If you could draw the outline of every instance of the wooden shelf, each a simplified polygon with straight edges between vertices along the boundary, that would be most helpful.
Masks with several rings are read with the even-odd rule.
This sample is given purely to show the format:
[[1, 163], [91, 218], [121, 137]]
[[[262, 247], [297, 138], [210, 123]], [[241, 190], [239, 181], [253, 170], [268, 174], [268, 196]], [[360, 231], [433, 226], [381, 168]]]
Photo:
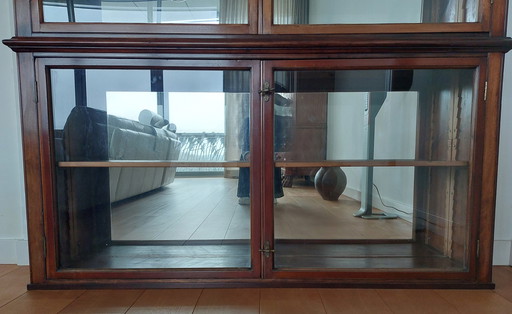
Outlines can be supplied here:
[[[294, 167], [298, 168], [305, 167], [465, 167], [469, 165], [469, 161], [436, 161], [414, 160], [330, 160], [328, 161], [313, 161], [309, 162], [301, 161], [279, 161], [275, 162], [275, 167]], [[249, 167], [251, 163], [238, 161], [212, 162], [195, 162], [173, 161], [139, 160], [114, 160], [110, 161], [71, 161], [59, 162], [58, 166], [64, 168], [82, 168], [129, 167]]]
[[170, 161], [144, 160], [115, 160], [111, 161], [73, 161], [59, 162], [57, 166], [64, 168], [86, 168], [125, 167], [200, 167], [204, 168], [215, 167], [249, 167], [251, 163], [247, 162], [234, 161], [216, 162], [192, 162]]
[[309, 162], [287, 161], [280, 161], [276, 162], [276, 167], [462, 167], [470, 165], [468, 161], [437, 161], [415, 160], [330, 160], [326, 161], [315, 161]]

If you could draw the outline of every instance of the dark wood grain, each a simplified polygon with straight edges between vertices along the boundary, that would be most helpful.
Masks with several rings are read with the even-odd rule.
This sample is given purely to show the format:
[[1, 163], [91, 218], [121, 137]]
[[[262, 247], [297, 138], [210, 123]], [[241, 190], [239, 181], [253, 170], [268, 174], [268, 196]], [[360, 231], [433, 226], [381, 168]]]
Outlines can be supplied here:
[[503, 55], [499, 54], [490, 54], [489, 58], [487, 84], [487, 99], [485, 103], [485, 128], [480, 130], [483, 141], [482, 165], [483, 165], [481, 182], [478, 182], [481, 189], [481, 199], [479, 215], [479, 220], [480, 226], [478, 235], [480, 244], [479, 249], [480, 254], [478, 258], [479, 265], [478, 272], [478, 280], [484, 282], [491, 282], [492, 274], [493, 238], [495, 214], [496, 188], [497, 182], [498, 160], [499, 128], [500, 124], [502, 79], [503, 71]]
[[17, 55], [18, 57], [20, 84], [25, 87], [21, 89], [20, 101], [21, 109], [23, 146], [26, 202], [28, 227], [29, 254], [31, 269], [31, 278], [32, 282], [42, 283], [46, 277], [46, 264], [44, 259], [45, 253], [44, 249], [45, 245], [44, 240], [44, 226], [41, 164], [39, 124], [39, 110], [36, 103], [37, 99], [36, 89], [34, 77], [35, 77], [32, 55], [27, 53]]
[[507, 18], [508, 4], [509, 0], [495, 0], [491, 2], [485, 1], [481, 1], [483, 6], [487, 6], [491, 5], [490, 11], [491, 11], [490, 15], [483, 15], [484, 20], [491, 18], [490, 25], [490, 35], [494, 37], [506, 36], [506, 27], [507, 23], [503, 23]]
[[506, 52], [512, 47], [512, 43], [509, 39], [500, 37], [487, 37], [476, 34], [471, 36], [463, 35], [398, 35], [304, 35], [300, 36], [282, 35], [229, 35], [221, 36], [217, 35], [203, 36], [193, 35], [189, 37], [175, 36], [143, 38], [114, 36], [110, 37], [99, 37], [95, 36], [79, 37], [60, 36], [56, 37], [17, 37], [2, 41], [16, 52], [54, 52], [69, 53], [73, 52], [108, 53], [164, 53], [207, 54], [245, 54], [249, 52], [258, 56], [297, 53], [300, 48], [300, 54], [315, 53], [319, 55], [342, 53], [394, 53], [407, 51], [408, 53], [433, 52], [437, 53], [448, 52]]

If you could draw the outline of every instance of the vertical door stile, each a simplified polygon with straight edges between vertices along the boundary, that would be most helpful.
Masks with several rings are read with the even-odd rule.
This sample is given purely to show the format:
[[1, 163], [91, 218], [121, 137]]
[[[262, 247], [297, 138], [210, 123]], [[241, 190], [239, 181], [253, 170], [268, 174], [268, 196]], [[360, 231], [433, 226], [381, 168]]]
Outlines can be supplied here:
[[[273, 100], [274, 96], [270, 94], [266, 101], [264, 95], [260, 95], [259, 99], [261, 103], [262, 122], [261, 134], [262, 138], [261, 149], [262, 165], [263, 165], [261, 178], [262, 194], [262, 236], [260, 248], [267, 251], [260, 253], [263, 267], [262, 277], [266, 278], [270, 277], [273, 269], [274, 254], [267, 254], [264, 252], [273, 250], [274, 244], [274, 225], [273, 202], [273, 174], [274, 161], [273, 154], [273, 137], [274, 133], [273, 116]], [[263, 61], [262, 63], [262, 76], [260, 90], [262, 90], [266, 82], [271, 89], [274, 85], [272, 63]], [[268, 242], [268, 247], [263, 246]]]
[[263, 229], [265, 225], [263, 211], [263, 193], [264, 183], [263, 179], [264, 169], [262, 150], [262, 146], [264, 142], [263, 121], [263, 113], [261, 99], [259, 92], [261, 85], [262, 75], [261, 62], [255, 61], [252, 70], [251, 96], [252, 95], [250, 112], [251, 112], [251, 143], [250, 153], [251, 185], [252, 193], [255, 197], [251, 197], [251, 221], [252, 265], [254, 273], [256, 277], [262, 277], [263, 269], [264, 265], [261, 256], [260, 250], [263, 245], [264, 232]]

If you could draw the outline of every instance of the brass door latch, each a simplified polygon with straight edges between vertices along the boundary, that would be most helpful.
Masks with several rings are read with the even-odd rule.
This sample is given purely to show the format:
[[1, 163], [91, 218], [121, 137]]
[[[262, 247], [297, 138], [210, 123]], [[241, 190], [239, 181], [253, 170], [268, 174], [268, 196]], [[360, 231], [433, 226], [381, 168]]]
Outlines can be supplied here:
[[270, 88], [270, 86], [269, 82], [264, 82], [262, 90], [259, 90], [259, 94], [263, 96], [263, 100], [266, 102], [270, 100], [270, 95], [272, 95], [275, 91], [275, 89], [274, 88]]
[[266, 258], [269, 258], [271, 253], [273, 254], [276, 251], [272, 249], [270, 249], [270, 245], [269, 241], [265, 241], [263, 248], [259, 250], [260, 252], [264, 254]]

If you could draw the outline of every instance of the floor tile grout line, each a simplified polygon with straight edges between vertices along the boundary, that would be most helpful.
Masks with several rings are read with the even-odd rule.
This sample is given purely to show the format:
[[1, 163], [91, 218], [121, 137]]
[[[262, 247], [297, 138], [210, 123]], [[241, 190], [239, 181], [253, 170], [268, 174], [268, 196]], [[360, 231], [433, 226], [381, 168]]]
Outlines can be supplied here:
[[142, 289], [140, 293], [131, 304], [124, 313], [125, 314], [129, 312], [130, 310], [142, 296], [147, 290], [148, 289]]
[[201, 289], [201, 291], [198, 297], [199, 298], [197, 298], [192, 311], [192, 314], [195, 313], [196, 313], [196, 309], [200, 299], [202, 296], [205, 289]]
[[439, 292], [438, 290], [434, 289], [432, 289], [433, 293], [438, 296], [453, 308], [457, 313], [461, 313], [455, 304], [452, 303], [440, 293]]
[[261, 292], [261, 288], [258, 288], [258, 301], [259, 299], [258, 306], [258, 313], [262, 314], [261, 313], [261, 301], [262, 297]]
[[324, 300], [321, 293], [320, 294], [320, 289], [316, 288], [315, 291], [318, 295], [322, 304], [323, 310], [324, 308], [324, 313], [327, 314], [328, 314], [327, 308], [326, 308]]
[[25, 292], [11, 299], [4, 304], [2, 305], [0, 305], [0, 310], [8, 305], [12, 303], [23, 296], [23, 295], [27, 294], [28, 291], [25, 291]]
[[386, 301], [386, 297], [385, 299], [381, 294], [378, 289], [372, 289], [383, 303], [384, 303], [387, 309], [392, 313], [396, 313]]
[[[17, 271], [23, 270], [22, 269], [26, 266], [22, 266], [11, 264], [7, 264], [10, 265], [14, 265], [14, 268], [1, 276], [0, 275], [0, 280], [6, 276]], [[0, 304], [0, 309], [11, 303], [17, 299], [21, 297], [27, 293], [26, 284], [25, 285], [25, 291], [12, 299], [1, 305]]]
[[61, 313], [72, 304], [83, 296], [87, 291], [88, 290], [83, 290], [82, 293], [81, 293], [75, 298], [71, 301], [59, 311], [55, 314]]
[[0, 274], [0, 279], [15, 271], [17, 271], [21, 269], [23, 269], [21, 268], [25, 266], [21, 266], [13, 264], [1, 264], [4, 265], [13, 265], [14, 267], [13, 269], [8, 271], [1, 275]]
[[389, 312], [394, 313], [395, 313], [389, 305], [390, 304], [386, 303], [385, 298], [379, 293], [377, 289], [371, 289], [371, 291], [373, 291], [386, 307], [389, 311]]

